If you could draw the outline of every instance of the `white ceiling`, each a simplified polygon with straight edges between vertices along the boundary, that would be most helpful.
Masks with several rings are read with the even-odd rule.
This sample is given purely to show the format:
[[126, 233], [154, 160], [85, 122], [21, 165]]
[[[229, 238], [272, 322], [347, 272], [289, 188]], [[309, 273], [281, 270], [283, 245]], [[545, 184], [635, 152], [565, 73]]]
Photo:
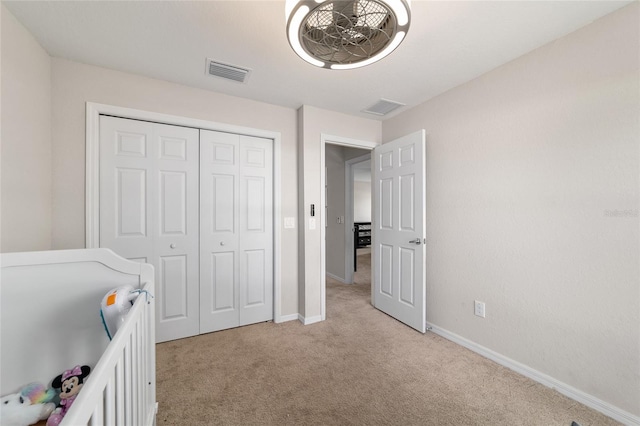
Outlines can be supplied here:
[[[294, 108], [304, 104], [375, 119], [380, 117], [360, 112], [382, 98], [408, 104], [387, 117], [423, 102], [577, 29], [625, 5], [631, 1], [412, 1], [412, 24], [405, 41], [386, 59], [363, 69], [339, 71], [316, 68], [299, 59], [289, 47], [285, 32], [284, 1], [235, 1], [2, 1], [52, 56], [142, 75], [227, 94]], [[244, 84], [205, 75], [205, 62], [207, 58], [252, 69], [248, 82]]]

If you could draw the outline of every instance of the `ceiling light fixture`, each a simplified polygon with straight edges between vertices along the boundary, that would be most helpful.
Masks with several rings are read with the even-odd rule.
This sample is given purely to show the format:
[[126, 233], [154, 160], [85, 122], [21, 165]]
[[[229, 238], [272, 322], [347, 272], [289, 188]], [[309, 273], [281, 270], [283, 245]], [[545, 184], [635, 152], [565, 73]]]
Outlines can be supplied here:
[[287, 37], [292, 48], [302, 59], [316, 66], [331, 69], [349, 69], [361, 67], [377, 62], [395, 50], [405, 37], [410, 25], [410, 9], [409, 0], [287, 0], [285, 8], [287, 20]]

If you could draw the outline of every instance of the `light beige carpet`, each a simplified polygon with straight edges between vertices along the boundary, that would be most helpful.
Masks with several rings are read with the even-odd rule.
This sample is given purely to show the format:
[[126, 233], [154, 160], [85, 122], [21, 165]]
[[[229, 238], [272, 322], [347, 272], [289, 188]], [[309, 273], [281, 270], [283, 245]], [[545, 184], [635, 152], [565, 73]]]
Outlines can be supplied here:
[[583, 426], [618, 424], [611, 419], [432, 333], [422, 335], [373, 308], [370, 303], [370, 284], [367, 266], [369, 255], [360, 256], [355, 285], [344, 285], [331, 280], [327, 281], [327, 321], [307, 326], [295, 321], [280, 324], [262, 323], [157, 345], [157, 395], [159, 406], [158, 425], [543, 425], [570, 425], [574, 420]]

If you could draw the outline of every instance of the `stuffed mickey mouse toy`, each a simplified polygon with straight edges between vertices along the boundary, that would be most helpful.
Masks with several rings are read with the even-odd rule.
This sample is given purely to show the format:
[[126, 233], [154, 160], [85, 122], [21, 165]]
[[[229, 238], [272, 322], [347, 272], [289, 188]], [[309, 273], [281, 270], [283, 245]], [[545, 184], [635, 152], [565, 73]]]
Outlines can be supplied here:
[[73, 369], [64, 371], [62, 374], [53, 379], [52, 387], [56, 389], [60, 389], [60, 407], [55, 410], [49, 417], [47, 421], [47, 426], [58, 426], [71, 406], [80, 390], [84, 382], [84, 379], [90, 374], [90, 367], [85, 365], [83, 366], [75, 366]]

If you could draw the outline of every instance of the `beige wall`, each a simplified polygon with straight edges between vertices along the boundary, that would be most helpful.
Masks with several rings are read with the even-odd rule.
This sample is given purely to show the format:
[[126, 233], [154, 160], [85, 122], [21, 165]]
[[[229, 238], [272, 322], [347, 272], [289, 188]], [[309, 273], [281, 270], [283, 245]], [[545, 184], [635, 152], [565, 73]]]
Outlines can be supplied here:
[[371, 222], [371, 182], [359, 181], [354, 181], [354, 222]]
[[0, 252], [44, 250], [50, 249], [52, 236], [51, 219], [52, 190], [51, 185], [51, 83], [50, 76], [51, 60], [48, 54], [4, 6], [0, 4], [1, 12], [1, 104], [1, 163]]
[[321, 154], [322, 134], [338, 137], [380, 143], [382, 122], [378, 121], [350, 116], [305, 105], [298, 112], [301, 137], [299, 145], [299, 162], [301, 195], [302, 199], [300, 210], [301, 243], [304, 247], [304, 255], [300, 257], [299, 271], [301, 290], [299, 307], [301, 315], [308, 321], [317, 321], [321, 316], [321, 277], [322, 273], [321, 256], [321, 223], [318, 215], [315, 230], [309, 229], [310, 205], [314, 203], [317, 209], [321, 204]]
[[[543, 373], [632, 414], [640, 416], [640, 349], [639, 148], [640, 128], [639, 3], [634, 3], [592, 24], [383, 123], [383, 140], [387, 141], [424, 127], [427, 132], [427, 320], [431, 323]], [[473, 315], [473, 299], [486, 302], [486, 320]]]
[[[281, 209], [282, 216], [297, 217], [296, 111], [294, 110], [139, 76], [54, 58], [52, 62], [53, 124], [52, 129], [53, 147], [53, 245], [56, 249], [85, 247], [85, 102], [93, 102], [212, 121], [281, 133]], [[297, 229], [282, 229], [281, 273], [282, 277], [282, 316], [298, 313]]]
[[345, 233], [346, 229], [344, 223], [337, 223], [337, 218], [345, 215], [345, 163], [343, 149], [341, 146], [327, 144], [325, 148], [325, 160], [327, 193], [325, 201], [327, 208], [327, 213], [325, 233], [326, 272], [336, 278], [344, 282], [345, 278], [345, 257], [346, 253], [345, 240]]

